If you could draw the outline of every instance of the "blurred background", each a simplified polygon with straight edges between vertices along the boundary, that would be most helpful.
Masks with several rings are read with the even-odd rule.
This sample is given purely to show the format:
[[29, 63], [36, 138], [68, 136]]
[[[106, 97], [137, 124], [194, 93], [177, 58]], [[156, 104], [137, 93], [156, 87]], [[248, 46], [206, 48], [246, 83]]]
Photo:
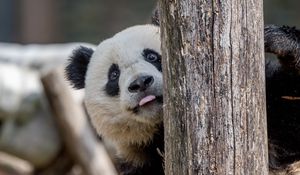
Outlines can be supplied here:
[[155, 0], [140, 1], [142, 0], [124, 0], [120, 1], [112, 0], [88, 0], [90, 1], [75, 0], [0, 0], [0, 41], [5, 42], [31, 43], [76, 42], [81, 41], [83, 42], [98, 43], [104, 38], [108, 37], [126, 27], [136, 24], [142, 24], [147, 22], [155, 3]]
[[[105, 38], [129, 26], [136, 24], [141, 24], [147, 22], [149, 15], [155, 4], [155, 0], [124, 0], [120, 1], [112, 0], [89, 0], [89, 1], [75, 0], [0, 0], [0, 42], [6, 42], [29, 43], [46, 43], [69, 42], [87, 42], [96, 44]], [[264, 0], [265, 24], [282, 24], [296, 26], [300, 27], [300, 12], [299, 14], [300, 1], [296, 0]]]
[[[49, 102], [45, 95], [40, 78], [46, 72], [56, 67], [64, 65], [73, 48], [84, 45], [92, 48], [104, 39], [127, 27], [137, 24], [143, 24], [148, 22], [156, 2], [155, 0], [123, 0], [119, 1], [113, 0], [91, 0], [87, 1], [77, 0], [0, 0], [0, 175], [37, 174], [44, 175], [49, 174], [67, 174], [72, 175], [86, 174], [71, 157], [65, 147], [64, 140], [61, 135], [61, 128], [57, 127], [53, 114], [49, 108]], [[300, 28], [300, 0], [264, 0], [265, 24], [289, 25]], [[74, 91], [69, 88], [77, 104], [81, 104], [83, 95], [82, 91]]]

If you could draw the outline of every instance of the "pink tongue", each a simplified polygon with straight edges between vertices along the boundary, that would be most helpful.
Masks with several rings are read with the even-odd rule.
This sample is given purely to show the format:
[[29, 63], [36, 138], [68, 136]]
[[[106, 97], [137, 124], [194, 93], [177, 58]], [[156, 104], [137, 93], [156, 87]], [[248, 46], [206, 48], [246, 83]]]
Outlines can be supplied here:
[[153, 95], [149, 95], [147, 96], [140, 100], [142, 101], [139, 102], [139, 106], [143, 106], [145, 104], [154, 100], [155, 99], [157, 98]]

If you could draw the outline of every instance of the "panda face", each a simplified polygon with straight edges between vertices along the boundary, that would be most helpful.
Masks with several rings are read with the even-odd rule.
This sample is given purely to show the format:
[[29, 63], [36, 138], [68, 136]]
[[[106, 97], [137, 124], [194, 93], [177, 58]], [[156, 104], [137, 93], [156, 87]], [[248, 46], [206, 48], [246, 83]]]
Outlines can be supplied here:
[[[151, 25], [146, 25], [142, 26], [137, 26], [129, 28], [117, 34], [113, 37], [104, 41], [96, 48], [89, 61], [85, 78], [85, 103], [93, 124], [99, 133], [104, 137], [114, 138], [113, 135], [121, 135], [126, 138], [140, 140], [136, 137], [140, 137], [141, 141], [149, 139], [144, 135], [143, 130], [149, 129], [154, 130], [153, 126], [162, 122], [162, 94], [163, 92], [161, 62], [160, 37], [159, 28]], [[140, 134], [134, 133], [136, 136], [130, 136], [130, 131], [134, 132], [132, 128], [139, 130]], [[151, 131], [144, 132], [150, 137]]]

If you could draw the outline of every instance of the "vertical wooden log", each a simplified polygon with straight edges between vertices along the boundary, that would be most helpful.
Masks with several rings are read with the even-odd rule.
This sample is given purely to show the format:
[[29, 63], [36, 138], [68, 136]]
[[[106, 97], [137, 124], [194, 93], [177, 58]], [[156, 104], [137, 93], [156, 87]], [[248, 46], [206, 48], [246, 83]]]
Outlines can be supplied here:
[[187, 0], [183, 1], [161, 0], [160, 5], [163, 59], [164, 87], [165, 106], [164, 113], [165, 135], [165, 170], [167, 175], [178, 174], [182, 175], [201, 174], [216, 174], [223, 175], [228, 174], [247, 175], [254, 174], [264, 175], [268, 174], [265, 88], [264, 65], [263, 20], [263, 0], [224, 0], [220, 1], [212, 0]]

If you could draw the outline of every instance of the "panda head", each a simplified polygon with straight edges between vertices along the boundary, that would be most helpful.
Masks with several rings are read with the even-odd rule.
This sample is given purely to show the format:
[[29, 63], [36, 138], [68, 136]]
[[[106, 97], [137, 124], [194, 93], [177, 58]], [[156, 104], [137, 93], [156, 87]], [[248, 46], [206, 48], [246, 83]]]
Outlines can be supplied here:
[[[149, 130], [154, 130], [153, 126], [162, 122], [162, 94], [163, 92], [162, 83], [160, 37], [159, 27], [151, 25], [142, 25], [128, 28], [118, 33], [114, 36], [100, 43], [94, 51], [85, 47], [81, 47], [75, 50], [66, 69], [66, 75], [68, 79], [73, 85], [77, 89], [85, 88], [85, 104], [92, 122], [98, 133], [105, 137], [109, 137], [119, 139], [128, 135], [128, 139], [134, 135], [133, 139], [138, 140], [139, 134], [141, 143], [146, 139], [145, 134], [151, 135]], [[141, 133], [133, 132], [136, 130]]]

